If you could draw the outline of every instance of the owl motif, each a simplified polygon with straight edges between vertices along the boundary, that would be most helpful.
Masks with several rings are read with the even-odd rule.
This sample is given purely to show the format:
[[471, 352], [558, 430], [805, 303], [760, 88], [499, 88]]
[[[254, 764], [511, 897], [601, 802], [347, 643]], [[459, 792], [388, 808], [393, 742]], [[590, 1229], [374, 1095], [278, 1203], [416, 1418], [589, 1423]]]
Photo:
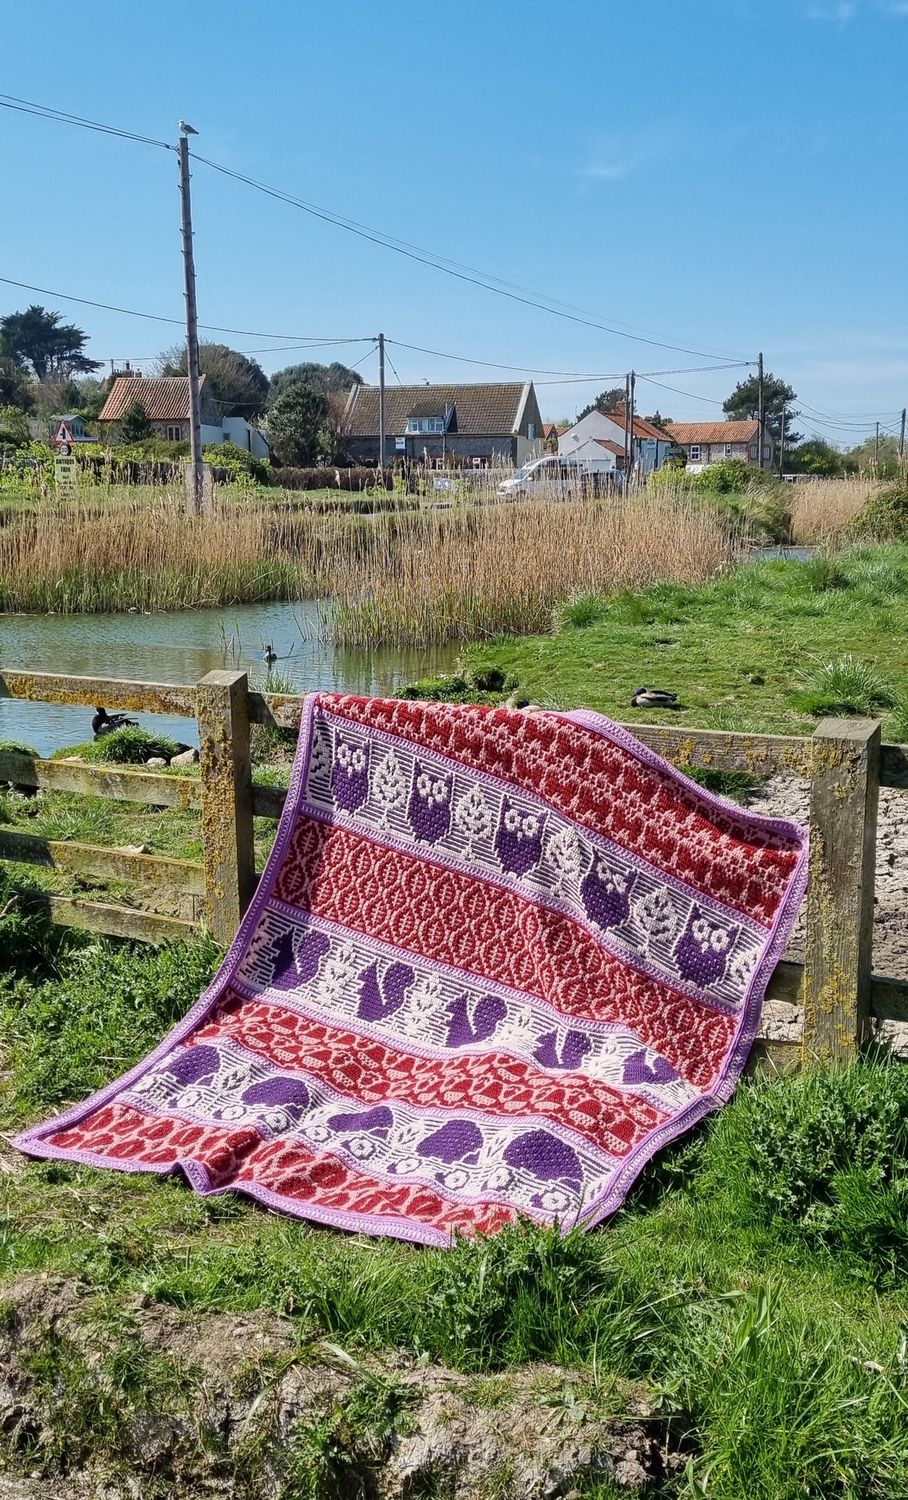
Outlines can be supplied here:
[[713, 921], [694, 905], [684, 931], [676, 947], [674, 957], [682, 978], [699, 985], [716, 984], [724, 978], [729, 957], [740, 929], [736, 927], [729, 928]]
[[602, 929], [614, 928], [627, 920], [630, 912], [630, 897], [636, 878], [635, 874], [625, 875], [611, 868], [603, 856], [595, 854], [590, 869], [581, 882], [580, 893], [587, 914]]
[[435, 844], [448, 833], [450, 825], [453, 776], [436, 772], [416, 760], [413, 775], [407, 810], [407, 815], [414, 834], [419, 841]]
[[520, 876], [525, 875], [538, 863], [541, 856], [543, 836], [547, 815], [521, 810], [506, 794], [503, 799], [500, 818], [494, 841], [495, 850], [502, 866], [506, 871]]
[[344, 811], [353, 812], [361, 808], [368, 798], [369, 790], [369, 746], [338, 735], [331, 775], [331, 791], [336, 805]]

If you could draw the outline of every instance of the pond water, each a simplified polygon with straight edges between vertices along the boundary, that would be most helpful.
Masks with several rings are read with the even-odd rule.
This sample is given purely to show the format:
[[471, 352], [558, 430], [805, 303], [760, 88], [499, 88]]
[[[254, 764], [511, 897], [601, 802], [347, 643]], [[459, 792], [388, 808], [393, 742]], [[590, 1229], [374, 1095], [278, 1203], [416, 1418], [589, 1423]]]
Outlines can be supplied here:
[[[149, 614], [33, 615], [0, 615], [0, 664], [5, 668], [128, 679], [193, 684], [211, 670], [225, 668], [248, 671], [252, 685], [263, 689], [268, 669], [262, 658], [265, 645], [271, 642], [278, 657], [273, 670], [296, 690], [343, 690], [365, 695], [387, 695], [403, 683], [452, 668], [458, 653], [455, 645], [418, 649], [380, 648], [370, 652], [337, 648], [324, 638], [324, 623], [317, 601], [281, 602]], [[92, 708], [31, 703], [0, 697], [0, 739], [24, 741], [46, 756], [60, 747], [90, 740]], [[197, 743], [195, 721], [141, 713], [135, 716], [143, 726], [187, 743]]]

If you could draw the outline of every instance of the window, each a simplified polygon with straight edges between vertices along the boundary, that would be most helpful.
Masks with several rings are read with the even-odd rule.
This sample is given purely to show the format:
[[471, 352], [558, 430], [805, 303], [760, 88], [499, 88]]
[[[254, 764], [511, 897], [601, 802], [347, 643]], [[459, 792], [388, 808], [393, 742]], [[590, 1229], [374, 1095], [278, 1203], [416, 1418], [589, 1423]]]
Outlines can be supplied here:
[[434, 417], [422, 418], [412, 416], [408, 418], [407, 427], [407, 433], [430, 434], [444, 434], [446, 430], [445, 417]]
[[179, 425], [168, 425], [166, 429], [167, 441], [178, 442], [182, 441], [182, 427]]
[[733, 444], [724, 444], [724, 457], [727, 459], [731, 459], [733, 452]]
[[533, 423], [529, 423], [527, 432], [528, 440], [532, 441], [536, 439], [536, 425]]
[[691, 462], [700, 462], [701, 448], [699, 444], [691, 444], [689, 456]]
[[748, 459], [755, 462], [757, 459], [757, 448], [755, 445], [751, 445], [748, 449]]

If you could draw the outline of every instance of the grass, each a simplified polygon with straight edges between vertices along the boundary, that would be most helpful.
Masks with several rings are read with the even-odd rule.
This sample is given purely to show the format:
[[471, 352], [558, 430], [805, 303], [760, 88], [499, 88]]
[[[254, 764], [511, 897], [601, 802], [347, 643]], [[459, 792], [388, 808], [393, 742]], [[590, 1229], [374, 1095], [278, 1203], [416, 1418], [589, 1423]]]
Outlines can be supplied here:
[[[767, 560], [742, 566], [693, 587], [664, 583], [641, 591], [573, 600], [557, 612], [555, 633], [474, 645], [465, 652], [465, 661], [474, 672], [492, 664], [519, 680], [519, 693], [544, 706], [595, 708], [623, 721], [648, 721], [752, 732], [810, 734], [821, 714], [870, 713], [883, 719], [884, 738], [904, 738], [908, 723], [908, 660], [901, 645], [908, 630], [908, 545], [858, 548], [805, 561]], [[640, 684], [679, 692], [682, 706], [679, 712], [633, 710], [630, 696]]]
[[842, 535], [850, 523], [863, 509], [880, 488], [877, 482], [865, 476], [856, 476], [837, 480], [815, 479], [797, 483], [791, 487], [791, 536], [796, 545], [823, 545]]
[[[871, 1500], [908, 1495], [908, 1298], [908, 1070], [881, 1059], [838, 1070], [747, 1081], [724, 1110], [650, 1164], [624, 1210], [607, 1227], [583, 1237], [518, 1226], [490, 1239], [462, 1240], [448, 1253], [336, 1233], [261, 1211], [242, 1198], [200, 1199], [177, 1180], [115, 1174], [62, 1164], [17, 1162], [1, 1176], [0, 1278], [46, 1269], [78, 1279], [84, 1293], [122, 1311], [133, 1296], [194, 1312], [271, 1309], [354, 1353], [399, 1348], [477, 1376], [544, 1362], [584, 1371], [588, 1398], [608, 1400], [617, 1380], [647, 1387], [691, 1461], [666, 1484], [666, 1498]], [[73, 937], [33, 952], [28, 970], [0, 978], [0, 1126], [14, 1128], [83, 1095], [140, 1057], [194, 1000], [217, 958], [211, 945], [171, 946], [156, 951]], [[294, 1435], [290, 1469], [300, 1496], [340, 1494], [350, 1464], [377, 1462], [406, 1411], [398, 1387], [357, 1383], [342, 1404]], [[50, 1375], [70, 1358], [65, 1348], [40, 1353]], [[144, 1390], [167, 1372], [136, 1372], [131, 1378]], [[74, 1443], [86, 1441], [75, 1413]], [[71, 1409], [64, 1380], [59, 1402]]]

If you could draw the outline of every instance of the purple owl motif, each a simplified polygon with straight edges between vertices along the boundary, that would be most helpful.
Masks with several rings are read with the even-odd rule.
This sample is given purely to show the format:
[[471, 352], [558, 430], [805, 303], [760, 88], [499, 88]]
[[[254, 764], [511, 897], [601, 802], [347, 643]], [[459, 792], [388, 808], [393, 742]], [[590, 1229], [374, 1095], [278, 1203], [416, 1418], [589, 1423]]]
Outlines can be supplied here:
[[361, 993], [357, 1013], [361, 1019], [373, 1022], [380, 1022], [395, 1012], [403, 1005], [407, 991], [414, 979], [414, 970], [407, 964], [396, 962], [389, 965], [383, 976], [379, 976], [378, 962], [372, 964], [363, 972]]
[[407, 815], [414, 834], [419, 841], [435, 844], [448, 833], [450, 827], [451, 799], [453, 780], [451, 775], [434, 771], [430, 767], [415, 761], [407, 811]]
[[369, 772], [370, 746], [338, 735], [331, 772], [331, 792], [338, 808], [347, 812], [354, 812], [363, 806], [369, 795]]
[[546, 816], [529, 810], [524, 812], [505, 794], [502, 804], [501, 814], [495, 836], [494, 846], [502, 866], [506, 871], [520, 876], [525, 875], [538, 863], [541, 855]]
[[581, 882], [580, 892], [587, 915], [602, 929], [615, 927], [626, 921], [630, 913], [630, 895], [636, 879], [636, 874], [623, 874], [610, 867], [603, 856], [594, 854], [590, 869]]
[[703, 986], [715, 984], [724, 978], [727, 962], [740, 928], [736, 926], [730, 928], [711, 920], [696, 904], [692, 909], [685, 929], [676, 947], [674, 955], [681, 976], [688, 981]]

